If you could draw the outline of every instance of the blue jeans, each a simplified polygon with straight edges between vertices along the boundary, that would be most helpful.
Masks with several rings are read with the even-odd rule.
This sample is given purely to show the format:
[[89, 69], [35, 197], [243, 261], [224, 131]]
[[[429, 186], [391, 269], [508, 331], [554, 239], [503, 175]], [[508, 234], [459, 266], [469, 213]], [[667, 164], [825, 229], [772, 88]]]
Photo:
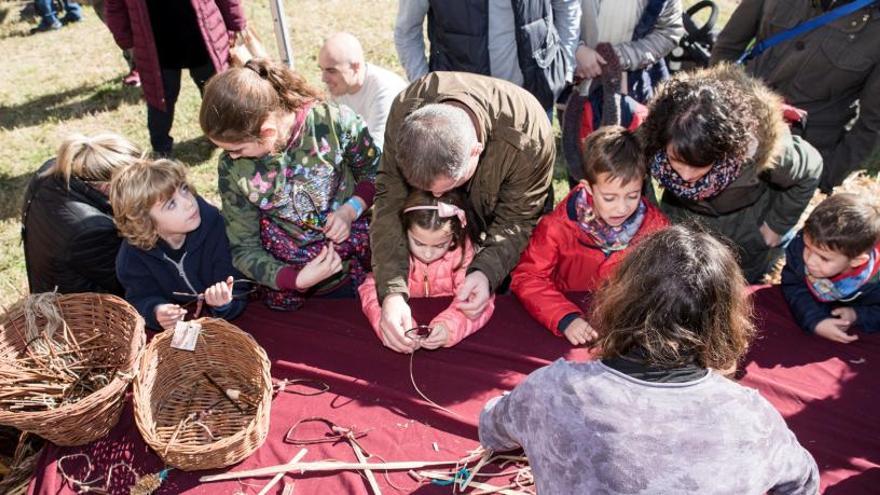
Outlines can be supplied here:
[[[53, 0], [34, 0], [35, 11], [42, 17], [41, 25], [51, 25], [59, 21], [56, 16], [55, 6]], [[64, 20], [69, 21], [79, 21], [82, 17], [82, 8], [78, 3], [66, 0], [60, 0], [64, 7], [65, 12]]]

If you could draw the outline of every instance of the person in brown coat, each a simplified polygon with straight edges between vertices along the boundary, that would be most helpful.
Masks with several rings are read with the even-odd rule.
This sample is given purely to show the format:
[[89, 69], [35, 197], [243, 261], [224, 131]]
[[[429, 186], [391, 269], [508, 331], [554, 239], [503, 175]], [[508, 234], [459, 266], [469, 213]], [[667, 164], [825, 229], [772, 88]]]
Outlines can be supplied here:
[[230, 33], [243, 30], [247, 24], [239, 0], [106, 0], [105, 9], [106, 22], [118, 46], [124, 50], [133, 49], [135, 65], [138, 69], [148, 109], [147, 122], [153, 150], [162, 155], [170, 155], [174, 139], [170, 136], [176, 101], [179, 93], [182, 68], [189, 69], [190, 75], [200, 91], [211, 76], [228, 68]]
[[[840, 183], [854, 170], [863, 165], [880, 143], [880, 24], [880, 3], [876, 3], [814, 30], [778, 44], [748, 62], [745, 67], [749, 73], [761, 79], [785, 98], [786, 102], [809, 112], [803, 137], [819, 150], [825, 161], [819, 188], [826, 193]], [[848, 2], [827, 0], [742, 0], [718, 38], [712, 53], [712, 63], [738, 59], [752, 39], [762, 40]]]
[[381, 329], [385, 345], [399, 352], [411, 352], [417, 347], [404, 333], [415, 326], [407, 303], [409, 258], [405, 233], [399, 215], [408, 192], [414, 188], [429, 191], [437, 197], [450, 190], [459, 189], [466, 197], [470, 217], [468, 222], [480, 236], [477, 243], [482, 247], [467, 268], [467, 276], [457, 295], [459, 309], [473, 319], [485, 310], [492, 290], [496, 289], [516, 265], [547, 200], [552, 177], [555, 149], [553, 130], [540, 103], [527, 91], [506, 81], [468, 73], [433, 72], [415, 81], [394, 100], [386, 126], [384, 150], [377, 177], [373, 221], [370, 234], [377, 294], [382, 306]]

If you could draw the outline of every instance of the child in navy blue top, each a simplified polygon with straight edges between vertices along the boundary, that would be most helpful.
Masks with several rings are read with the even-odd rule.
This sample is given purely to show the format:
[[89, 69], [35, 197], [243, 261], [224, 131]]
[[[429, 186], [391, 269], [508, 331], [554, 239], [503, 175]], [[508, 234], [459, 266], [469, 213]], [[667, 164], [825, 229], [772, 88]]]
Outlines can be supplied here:
[[782, 275], [782, 289], [792, 313], [800, 326], [806, 331], [837, 342], [848, 343], [859, 338], [847, 332], [852, 327], [857, 327], [866, 332], [880, 331], [880, 263], [878, 245], [880, 238], [880, 209], [873, 194], [836, 194], [823, 201], [810, 215], [802, 230], [790, 244], [786, 252], [786, 263]]
[[200, 198], [188, 183], [183, 165], [170, 159], [136, 163], [116, 173], [111, 183], [110, 198], [118, 230], [125, 239], [116, 260], [117, 275], [125, 291], [125, 297], [143, 316], [148, 327], [156, 329], [170, 329], [187, 315], [187, 307], [196, 312], [203, 307], [202, 312], [212, 316], [229, 319], [236, 317], [244, 309], [245, 301], [235, 298], [233, 292], [234, 270], [223, 221], [218, 209]]

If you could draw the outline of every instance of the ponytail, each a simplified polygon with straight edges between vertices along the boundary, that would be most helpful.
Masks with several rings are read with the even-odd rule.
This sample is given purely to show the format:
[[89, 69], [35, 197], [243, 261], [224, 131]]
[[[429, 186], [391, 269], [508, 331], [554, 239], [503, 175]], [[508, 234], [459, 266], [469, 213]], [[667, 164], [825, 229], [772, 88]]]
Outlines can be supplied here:
[[281, 64], [264, 59], [252, 59], [246, 63], [244, 67], [232, 68], [211, 78], [205, 88], [200, 113], [200, 124], [203, 131], [209, 138], [225, 142], [234, 143], [259, 139], [261, 126], [273, 112], [293, 113], [304, 107], [308, 102], [324, 99], [321, 91], [313, 87], [301, 76]]
[[102, 133], [91, 137], [80, 134], [70, 134], [59, 147], [54, 165], [44, 172], [42, 176], [55, 175], [63, 176], [68, 185], [72, 176], [87, 181], [109, 181], [114, 171], [137, 161], [143, 157], [143, 153], [138, 147], [122, 136], [112, 133]]

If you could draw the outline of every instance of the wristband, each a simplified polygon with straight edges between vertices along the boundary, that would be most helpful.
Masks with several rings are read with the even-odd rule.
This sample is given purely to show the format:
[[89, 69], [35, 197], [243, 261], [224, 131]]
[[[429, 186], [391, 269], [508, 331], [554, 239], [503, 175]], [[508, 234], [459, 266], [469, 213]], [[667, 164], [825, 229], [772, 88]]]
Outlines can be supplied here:
[[362, 206], [362, 202], [358, 200], [354, 197], [349, 198], [345, 203], [355, 210], [355, 220], [359, 218], [364, 212], [364, 207]]

